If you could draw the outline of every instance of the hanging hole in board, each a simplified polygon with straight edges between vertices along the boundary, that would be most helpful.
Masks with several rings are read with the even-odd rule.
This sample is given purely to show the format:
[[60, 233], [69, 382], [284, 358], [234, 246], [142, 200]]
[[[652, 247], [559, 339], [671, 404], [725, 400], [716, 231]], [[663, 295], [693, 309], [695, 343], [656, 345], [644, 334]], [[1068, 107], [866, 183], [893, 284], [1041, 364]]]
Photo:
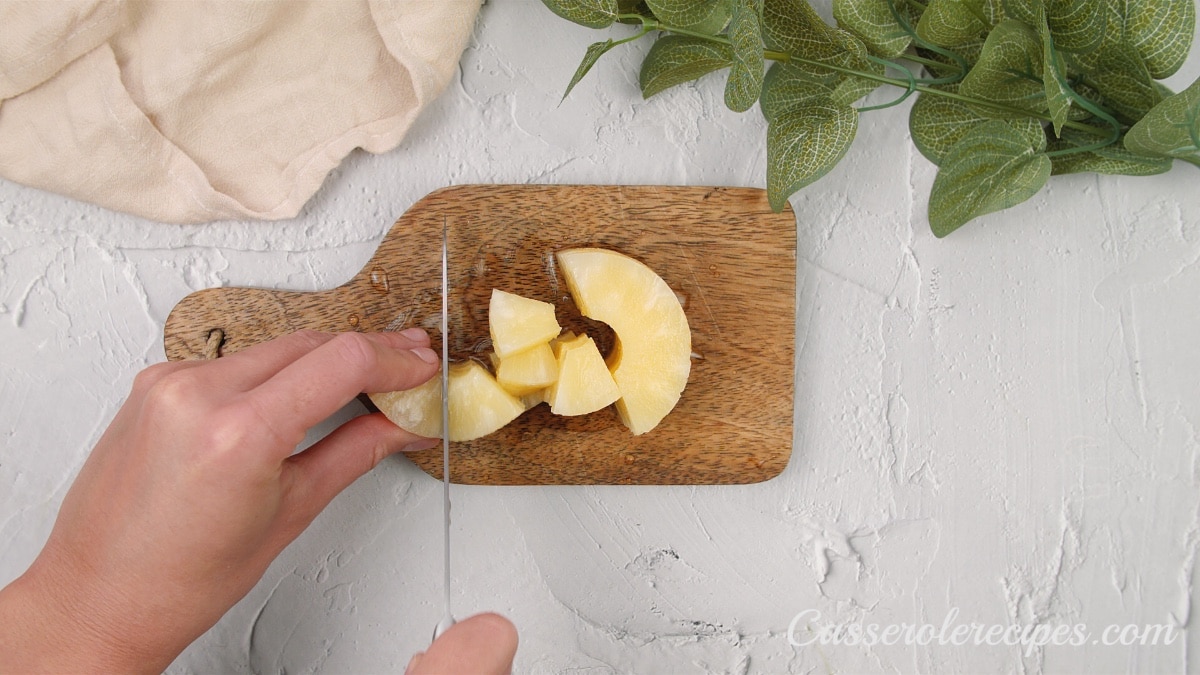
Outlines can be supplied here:
[[204, 353], [204, 358], [210, 360], [218, 358], [224, 342], [224, 331], [218, 327], [209, 331], [207, 336]]

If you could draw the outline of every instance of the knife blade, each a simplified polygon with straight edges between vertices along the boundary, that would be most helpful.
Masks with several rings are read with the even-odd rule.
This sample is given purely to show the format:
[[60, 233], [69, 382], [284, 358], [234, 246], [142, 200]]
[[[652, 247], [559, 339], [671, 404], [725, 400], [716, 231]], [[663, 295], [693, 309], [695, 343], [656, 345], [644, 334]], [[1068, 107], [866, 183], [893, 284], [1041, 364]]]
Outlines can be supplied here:
[[451, 508], [450, 493], [449, 417], [448, 334], [448, 231], [446, 218], [444, 216], [442, 234], [441, 283], [441, 347], [442, 419], [443, 479], [444, 572], [444, 615], [435, 628], [434, 640], [455, 623], [450, 606], [450, 512]]
[[443, 471], [445, 484], [448, 485], [449, 419], [448, 362], [448, 236], [447, 223], [444, 217], [442, 235], [441, 282], [441, 349], [442, 409]]

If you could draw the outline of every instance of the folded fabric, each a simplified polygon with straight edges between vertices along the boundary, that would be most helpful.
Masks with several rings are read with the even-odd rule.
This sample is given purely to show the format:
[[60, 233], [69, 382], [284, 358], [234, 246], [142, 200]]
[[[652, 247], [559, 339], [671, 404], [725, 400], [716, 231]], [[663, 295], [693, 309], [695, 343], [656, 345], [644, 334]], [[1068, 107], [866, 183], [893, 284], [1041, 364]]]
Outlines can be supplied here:
[[296, 215], [332, 169], [356, 147], [379, 154], [396, 147], [419, 113], [447, 86], [469, 37], [481, 0], [125, 0], [9, 0], [0, 3], [0, 177], [159, 221], [185, 223], [229, 219], [282, 219]]

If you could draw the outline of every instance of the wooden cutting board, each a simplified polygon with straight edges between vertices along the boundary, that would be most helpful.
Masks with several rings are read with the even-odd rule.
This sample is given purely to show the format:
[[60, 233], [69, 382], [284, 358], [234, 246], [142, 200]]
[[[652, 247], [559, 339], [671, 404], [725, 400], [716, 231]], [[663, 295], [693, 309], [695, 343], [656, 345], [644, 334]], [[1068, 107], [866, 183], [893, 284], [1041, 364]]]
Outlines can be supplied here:
[[[440, 237], [444, 220], [449, 228], [450, 359], [487, 358], [489, 298], [493, 287], [555, 304], [563, 328], [592, 334], [605, 354], [614, 341], [610, 329], [579, 315], [552, 260], [555, 250], [585, 246], [609, 248], [637, 258], [657, 272], [681, 296], [692, 333], [694, 356], [689, 382], [677, 407], [650, 433], [632, 437], [610, 408], [583, 417], [559, 417], [540, 404], [492, 436], [452, 445], [451, 479], [460, 484], [746, 484], [778, 476], [790, 459], [793, 437], [796, 224], [793, 212], [773, 213], [762, 190], [737, 188], [502, 185], [466, 185], [437, 190], [419, 201], [395, 223], [363, 270], [344, 285], [319, 293], [247, 288], [212, 288], [188, 295], [172, 311], [165, 324], [165, 351], [170, 360], [205, 358], [211, 338], [223, 335], [219, 353], [223, 355], [298, 329], [378, 331], [424, 326], [440, 352]], [[441, 479], [441, 449], [406, 455], [423, 470]]]

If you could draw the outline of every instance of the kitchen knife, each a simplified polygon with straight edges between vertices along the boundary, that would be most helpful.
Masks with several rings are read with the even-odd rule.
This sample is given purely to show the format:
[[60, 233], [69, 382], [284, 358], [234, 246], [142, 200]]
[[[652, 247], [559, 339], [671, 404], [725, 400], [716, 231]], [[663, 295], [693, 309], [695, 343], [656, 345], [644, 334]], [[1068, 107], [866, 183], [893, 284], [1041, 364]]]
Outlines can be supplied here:
[[455, 623], [450, 607], [450, 477], [449, 430], [448, 323], [448, 236], [446, 219], [443, 217], [441, 272], [441, 343], [442, 357], [441, 369], [442, 395], [443, 498], [444, 554], [444, 614], [434, 631], [434, 640]]

